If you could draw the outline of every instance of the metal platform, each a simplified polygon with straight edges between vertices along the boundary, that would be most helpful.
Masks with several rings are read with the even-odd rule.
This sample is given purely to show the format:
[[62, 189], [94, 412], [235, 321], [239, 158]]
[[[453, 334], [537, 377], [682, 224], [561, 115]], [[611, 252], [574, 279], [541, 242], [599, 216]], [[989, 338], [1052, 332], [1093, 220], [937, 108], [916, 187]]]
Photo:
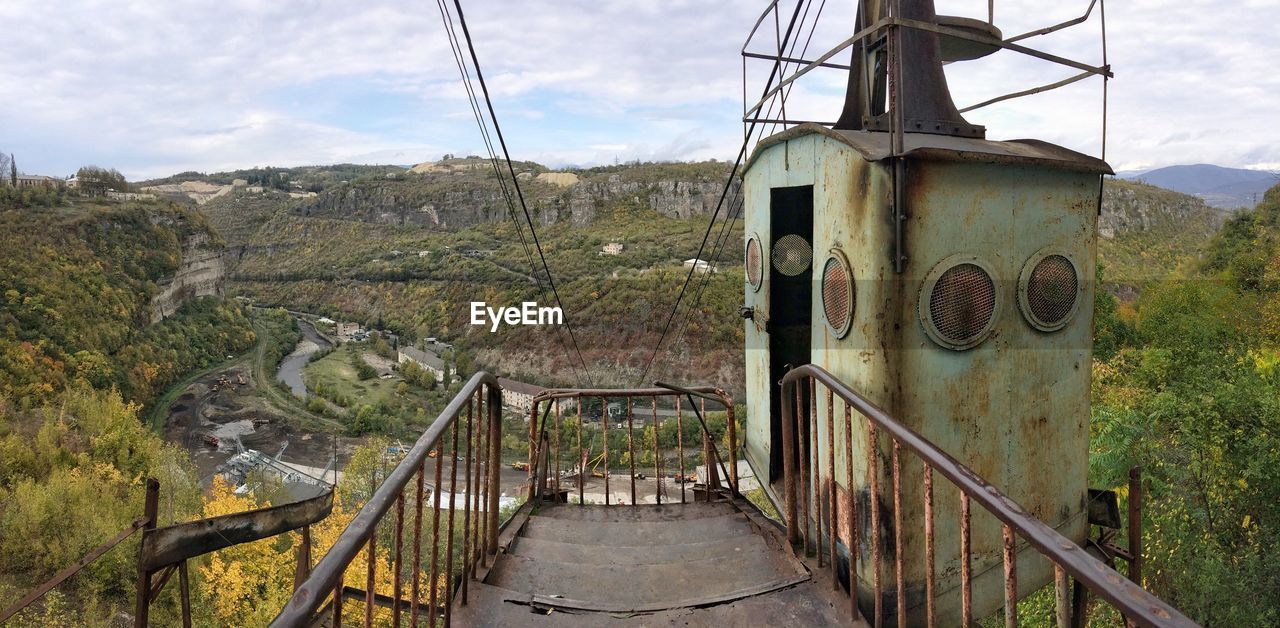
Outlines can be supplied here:
[[779, 531], [755, 515], [746, 514], [729, 503], [698, 503], [617, 507], [548, 504], [531, 514], [481, 583], [472, 587], [466, 605], [455, 599], [452, 620], [460, 626], [525, 625], [568, 626], [589, 625], [834, 625], [847, 623], [847, 613], [839, 612], [826, 592], [831, 586], [817, 583], [807, 568], [793, 557]]

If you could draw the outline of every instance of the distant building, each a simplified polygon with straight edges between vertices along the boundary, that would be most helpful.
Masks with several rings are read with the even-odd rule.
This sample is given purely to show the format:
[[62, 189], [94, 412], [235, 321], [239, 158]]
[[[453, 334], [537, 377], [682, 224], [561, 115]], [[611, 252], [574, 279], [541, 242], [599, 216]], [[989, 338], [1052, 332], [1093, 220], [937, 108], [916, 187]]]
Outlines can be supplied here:
[[336, 326], [335, 332], [340, 341], [351, 341], [359, 334], [361, 330], [358, 323], [353, 323], [337, 322], [335, 328]]
[[418, 349], [413, 347], [404, 347], [399, 350], [398, 357], [398, 363], [403, 364], [410, 362], [414, 362], [427, 371], [433, 374], [437, 382], [443, 382], [446, 368], [443, 360], [435, 353]]
[[602, 255], [618, 256], [623, 250], [623, 244], [618, 242], [611, 242], [605, 245], [600, 253]]
[[333, 320], [326, 317], [320, 317], [316, 322], [323, 325], [333, 325], [337, 322]]
[[499, 385], [502, 389], [502, 400], [505, 407], [519, 411], [525, 414], [531, 411], [533, 405], [532, 401], [534, 396], [543, 391], [543, 387], [505, 378], [498, 378]]
[[22, 188], [47, 187], [51, 188], [62, 187], [66, 182], [62, 179], [39, 175], [19, 175], [17, 178], [17, 187]]
[[423, 258], [427, 257], [431, 254], [429, 250], [421, 250], [417, 252], [418, 256], [418, 257]]
[[116, 200], [123, 200], [127, 201], [134, 200], [154, 200], [156, 196], [150, 193], [122, 192], [109, 190], [105, 193], [108, 198]]
[[709, 272], [713, 274], [717, 272], [716, 266], [715, 266], [708, 262], [694, 257], [693, 259], [685, 260], [683, 264], [686, 267], [692, 267], [701, 272]]

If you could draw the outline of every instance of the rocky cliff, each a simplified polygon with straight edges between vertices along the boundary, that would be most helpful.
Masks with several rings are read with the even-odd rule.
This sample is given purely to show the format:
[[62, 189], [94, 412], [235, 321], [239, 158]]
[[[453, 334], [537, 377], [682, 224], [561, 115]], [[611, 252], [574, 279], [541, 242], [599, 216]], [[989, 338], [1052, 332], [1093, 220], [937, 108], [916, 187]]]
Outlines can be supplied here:
[[[536, 164], [525, 164], [519, 175], [523, 196], [536, 220], [545, 225], [568, 221], [577, 226], [590, 225], [604, 212], [623, 206], [651, 209], [671, 218], [688, 218], [713, 212], [719, 199], [728, 170], [727, 165], [715, 162], [688, 164], [637, 164], [568, 172], [548, 172]], [[291, 208], [293, 214], [388, 224], [410, 225], [449, 231], [459, 230], [473, 225], [509, 219], [505, 196], [487, 165], [468, 159], [417, 166], [403, 175], [348, 182], [330, 188], [314, 198], [302, 200]]]
[[1210, 206], [1201, 198], [1138, 182], [1110, 179], [1104, 186], [1101, 215], [1099, 219], [1099, 235], [1106, 240], [1129, 234], [1157, 231], [1172, 228], [1191, 228], [1217, 230], [1229, 213]]
[[221, 295], [226, 272], [226, 257], [225, 248], [210, 241], [208, 233], [198, 232], [186, 236], [182, 243], [180, 265], [174, 276], [156, 282], [161, 291], [151, 299], [151, 322], [157, 322], [173, 314], [186, 302], [196, 297]]

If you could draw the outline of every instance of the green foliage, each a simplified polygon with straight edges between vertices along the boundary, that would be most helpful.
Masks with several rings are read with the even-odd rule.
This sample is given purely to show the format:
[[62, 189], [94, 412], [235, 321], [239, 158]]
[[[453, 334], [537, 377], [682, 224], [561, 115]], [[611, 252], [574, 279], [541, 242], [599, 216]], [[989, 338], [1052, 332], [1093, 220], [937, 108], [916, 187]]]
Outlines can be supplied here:
[[1096, 268], [1094, 311], [1094, 358], [1105, 361], [1109, 360], [1123, 347], [1132, 345], [1136, 340], [1133, 325], [1119, 313], [1119, 301], [1115, 295], [1103, 288], [1104, 267], [1100, 262]]
[[[303, 337], [303, 332], [299, 329], [296, 319], [286, 311], [280, 308], [256, 309], [252, 310], [251, 318], [255, 326], [259, 328], [267, 339], [267, 343], [263, 349], [263, 363], [270, 366], [274, 369], [278, 367], [285, 357], [294, 350]], [[315, 360], [317, 355], [322, 354], [327, 355], [327, 351], [317, 351], [309, 360]]]
[[[78, 385], [61, 394], [47, 407], [22, 411], [0, 401], [0, 531], [0, 581], [13, 581], [24, 590], [46, 579], [118, 533], [142, 513], [143, 477], [159, 477], [165, 488], [159, 511], [160, 525], [187, 519], [200, 511], [200, 492], [195, 471], [183, 450], [165, 443], [144, 428], [137, 415], [138, 406], [126, 402], [119, 393], [96, 391]], [[88, 610], [95, 599], [122, 605], [132, 594], [132, 577], [136, 570], [137, 537], [107, 553], [61, 587]], [[90, 622], [88, 615], [75, 623]], [[0, 599], [2, 607], [13, 599]]]
[[150, 298], [158, 292], [156, 283], [178, 271], [182, 241], [196, 235], [208, 236], [208, 227], [199, 216], [175, 206], [132, 204], [113, 206], [82, 205], [69, 210], [32, 211], [0, 211], [0, 394], [28, 408], [48, 401], [76, 381], [100, 388], [118, 387], [129, 400], [146, 401], [186, 371], [207, 365], [247, 346], [255, 339], [239, 306], [214, 299], [200, 299], [187, 303], [176, 315], [151, 326]]
[[1275, 247], [1267, 248], [1276, 226], [1268, 216], [1277, 207], [1275, 189], [1255, 214], [1229, 222], [1211, 248], [1206, 267], [1215, 276], [1151, 285], [1137, 304], [1132, 341], [1096, 366], [1092, 431], [1091, 480], [1097, 485], [1122, 488], [1128, 467], [1141, 464], [1147, 484], [1143, 519], [1146, 586], [1205, 625], [1275, 625], [1280, 616], [1280, 555], [1273, 551], [1280, 543], [1280, 387], [1274, 375], [1275, 337], [1266, 324], [1273, 297], [1269, 281], [1256, 281], [1258, 267], [1276, 267]]
[[356, 372], [358, 379], [362, 381], [368, 380], [377, 377], [377, 371], [365, 361], [363, 357], [358, 354], [353, 354], [351, 360]]
[[61, 187], [47, 186], [25, 187], [20, 188], [15, 186], [0, 185], [0, 210], [9, 209], [18, 209], [44, 207], [56, 207], [62, 205], [66, 198], [66, 193]]

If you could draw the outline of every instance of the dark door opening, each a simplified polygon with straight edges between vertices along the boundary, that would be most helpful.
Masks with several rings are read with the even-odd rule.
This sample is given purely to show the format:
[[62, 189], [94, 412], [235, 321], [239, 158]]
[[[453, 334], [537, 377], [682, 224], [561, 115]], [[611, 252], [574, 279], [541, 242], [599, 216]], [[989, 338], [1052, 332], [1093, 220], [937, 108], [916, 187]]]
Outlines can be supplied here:
[[[766, 330], [769, 336], [770, 434], [770, 478], [781, 478], [783, 472], [780, 387], [778, 383], [789, 369], [809, 363], [811, 352], [811, 337], [813, 282], [812, 264], [813, 214], [813, 185], [771, 189], [770, 210], [771, 238], [769, 258], [769, 317]], [[801, 394], [806, 404], [808, 395], [807, 390]], [[797, 436], [806, 439], [807, 429]]]

